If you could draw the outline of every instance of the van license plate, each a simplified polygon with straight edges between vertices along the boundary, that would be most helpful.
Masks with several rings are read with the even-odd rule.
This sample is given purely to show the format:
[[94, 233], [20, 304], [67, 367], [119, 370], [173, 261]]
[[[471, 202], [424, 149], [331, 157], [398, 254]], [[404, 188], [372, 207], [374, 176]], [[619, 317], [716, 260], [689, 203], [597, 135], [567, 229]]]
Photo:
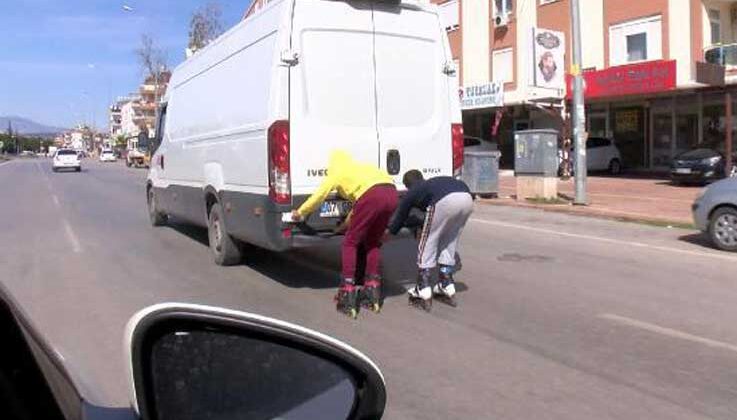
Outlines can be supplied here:
[[348, 207], [346, 203], [333, 201], [329, 201], [322, 204], [320, 210], [320, 217], [325, 218], [337, 218], [342, 216], [346, 214], [346, 210]]

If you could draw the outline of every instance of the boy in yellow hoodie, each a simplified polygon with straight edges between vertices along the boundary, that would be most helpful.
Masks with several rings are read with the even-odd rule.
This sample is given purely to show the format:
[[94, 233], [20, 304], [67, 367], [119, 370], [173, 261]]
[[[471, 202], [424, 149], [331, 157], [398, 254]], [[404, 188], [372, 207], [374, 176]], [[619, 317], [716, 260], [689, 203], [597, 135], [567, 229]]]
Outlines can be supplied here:
[[341, 150], [335, 150], [330, 156], [327, 176], [319, 187], [300, 208], [293, 211], [293, 219], [299, 222], [319, 207], [329, 194], [334, 191], [342, 198], [353, 202], [353, 208], [346, 222], [348, 226], [342, 245], [342, 280], [336, 296], [336, 308], [355, 319], [358, 311], [358, 291], [354, 279], [357, 262], [358, 248], [363, 245], [366, 257], [366, 278], [363, 291], [371, 309], [376, 312], [380, 311], [381, 288], [381, 275], [380, 271], [382, 238], [386, 228], [398, 204], [398, 197], [392, 178], [384, 171], [375, 166], [354, 161], [349, 154]]

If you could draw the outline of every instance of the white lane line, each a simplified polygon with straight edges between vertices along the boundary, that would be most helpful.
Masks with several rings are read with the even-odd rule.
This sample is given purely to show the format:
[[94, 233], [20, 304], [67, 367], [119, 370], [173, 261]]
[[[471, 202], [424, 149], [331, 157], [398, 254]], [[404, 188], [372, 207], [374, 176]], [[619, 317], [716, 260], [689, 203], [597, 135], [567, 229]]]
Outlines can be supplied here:
[[605, 313], [598, 315], [598, 318], [605, 319], [620, 324], [628, 326], [670, 337], [684, 340], [705, 345], [709, 347], [727, 350], [737, 353], [737, 345], [735, 345], [695, 335], [685, 332], [661, 326], [614, 314]]
[[63, 222], [67, 238], [71, 244], [74, 252], [78, 254], [81, 253], [81, 248], [80, 243], [77, 237], [68, 221], [64, 219]]
[[692, 256], [713, 258], [733, 262], [737, 262], [737, 257], [726, 254], [710, 253], [657, 245], [648, 244], [639, 242], [620, 240], [597, 236], [564, 232], [550, 229], [538, 228], [529, 226], [510, 223], [473, 218], [471, 221], [477, 223], [493, 226], [539, 233], [543, 233], [565, 237], [595, 241], [614, 244], [665, 252], [669, 252]]
[[12, 160], [10, 160], [0, 163], [0, 166], [3, 166], [8, 164], [12, 162]]
[[60, 203], [58, 198], [54, 193], [52, 196], [52, 199], [56, 207], [60, 207]]

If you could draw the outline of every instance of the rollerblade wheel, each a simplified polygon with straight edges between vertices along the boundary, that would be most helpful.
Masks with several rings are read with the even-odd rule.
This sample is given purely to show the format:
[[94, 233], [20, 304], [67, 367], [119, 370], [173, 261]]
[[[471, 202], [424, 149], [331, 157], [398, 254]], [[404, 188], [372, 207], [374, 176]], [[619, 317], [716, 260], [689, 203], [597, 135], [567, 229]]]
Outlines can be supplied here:
[[363, 294], [362, 305], [370, 310], [375, 313], [379, 313], [381, 310], [381, 293], [379, 287], [367, 287], [363, 289]]

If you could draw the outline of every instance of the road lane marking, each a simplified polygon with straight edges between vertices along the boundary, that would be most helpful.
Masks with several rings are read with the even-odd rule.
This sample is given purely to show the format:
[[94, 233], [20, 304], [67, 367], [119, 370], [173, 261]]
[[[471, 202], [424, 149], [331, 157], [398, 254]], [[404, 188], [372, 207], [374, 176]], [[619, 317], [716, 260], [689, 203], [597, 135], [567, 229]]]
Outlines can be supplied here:
[[620, 324], [666, 336], [705, 345], [709, 347], [727, 350], [737, 353], [737, 345], [735, 345], [695, 335], [685, 332], [661, 326], [614, 314], [605, 313], [597, 315], [599, 318], [608, 320]]
[[8, 164], [12, 162], [12, 160], [7, 160], [9, 161], [6, 161], [2, 163], [0, 163], [0, 166], [3, 166]]
[[627, 246], [654, 250], [664, 252], [678, 253], [691, 256], [706, 257], [729, 261], [732, 262], [737, 262], [737, 257], [724, 254], [711, 253], [649, 244], [638, 242], [621, 240], [591, 235], [579, 234], [559, 231], [550, 229], [540, 228], [510, 223], [473, 218], [471, 221], [477, 223], [500, 227], [554, 235], [571, 238], [588, 240]]
[[68, 221], [64, 218], [63, 223], [64, 227], [67, 238], [71, 244], [74, 252], [78, 254], [81, 253], [81, 248], [80, 243], [77, 237]]
[[52, 199], [56, 207], [60, 207], [60, 203], [58, 197], [54, 194], [53, 196], [52, 194]]

